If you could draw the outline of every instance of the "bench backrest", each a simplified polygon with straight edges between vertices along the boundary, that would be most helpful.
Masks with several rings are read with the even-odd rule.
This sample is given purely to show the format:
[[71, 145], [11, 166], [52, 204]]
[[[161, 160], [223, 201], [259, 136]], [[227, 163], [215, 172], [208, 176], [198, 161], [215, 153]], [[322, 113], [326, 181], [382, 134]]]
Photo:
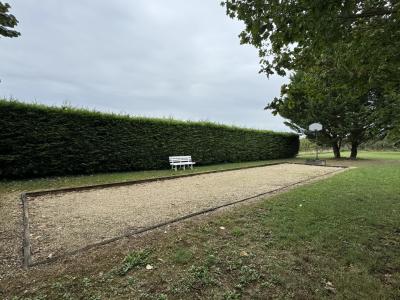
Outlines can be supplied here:
[[190, 156], [170, 156], [169, 158], [169, 162], [171, 163], [188, 162], [192, 162], [192, 157]]

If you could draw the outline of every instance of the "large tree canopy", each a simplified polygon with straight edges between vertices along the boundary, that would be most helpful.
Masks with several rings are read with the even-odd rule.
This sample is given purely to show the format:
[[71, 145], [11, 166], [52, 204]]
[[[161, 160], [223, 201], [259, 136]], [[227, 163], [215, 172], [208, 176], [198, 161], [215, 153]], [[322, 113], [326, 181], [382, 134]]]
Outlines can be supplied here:
[[340, 148], [343, 141], [352, 144], [351, 158], [357, 157], [357, 149], [359, 145], [372, 138], [383, 137], [395, 126], [396, 118], [395, 108], [397, 107], [397, 99], [385, 94], [378, 88], [369, 90], [366, 94], [358, 94], [352, 91], [352, 81], [343, 74], [331, 74], [327, 77], [315, 67], [312, 72], [298, 72], [292, 76], [290, 84], [282, 86], [281, 97], [274, 99], [266, 108], [272, 110], [274, 114], [278, 113], [287, 120], [286, 124], [299, 133], [304, 134], [313, 139], [313, 134], [307, 131], [310, 123], [318, 122], [323, 125], [323, 129], [319, 136], [319, 143], [332, 145], [335, 157], [340, 158]]
[[340, 157], [340, 149], [345, 133], [341, 129], [342, 118], [341, 113], [344, 109], [344, 103], [340, 102], [341, 98], [337, 97], [334, 93], [324, 92], [319, 88], [320, 82], [319, 77], [309, 73], [299, 72], [291, 76], [291, 84], [283, 85], [281, 89], [281, 96], [273, 100], [266, 108], [272, 110], [273, 114], [279, 114], [286, 119], [285, 124], [298, 133], [307, 135], [308, 138], [313, 139], [314, 135], [308, 132], [308, 128], [311, 123], [317, 122], [323, 124], [323, 131], [320, 132], [318, 142], [324, 144], [328, 144], [332, 145], [336, 158]]
[[357, 145], [372, 136], [384, 135], [393, 125], [395, 107], [400, 105], [399, 93], [400, 87], [400, 14], [400, 2], [396, 0], [339, 0], [335, 1], [293, 0], [226, 0], [221, 3], [226, 7], [227, 14], [244, 22], [245, 28], [240, 35], [241, 43], [254, 45], [259, 51], [261, 71], [269, 75], [276, 73], [280, 75], [292, 74], [291, 83], [283, 87], [281, 97], [275, 100], [266, 107], [288, 119], [288, 125], [300, 132], [304, 132], [310, 123], [318, 121], [324, 125], [324, 138], [333, 144], [335, 150], [343, 139], [353, 144], [353, 156], [357, 155]]
[[17, 37], [21, 34], [19, 32], [13, 29], [18, 24], [18, 20], [15, 17], [15, 16], [9, 13], [10, 6], [8, 3], [4, 3], [0, 2], [0, 36], [8, 37], [12, 38], [13, 37]]
[[399, 58], [400, 32], [399, 28], [400, 4], [397, 0], [345, 0], [331, 1], [297, 0], [226, 0], [221, 3], [226, 7], [227, 14], [231, 17], [241, 20], [245, 23], [245, 30], [240, 34], [241, 42], [253, 45], [258, 48], [262, 66], [262, 71], [269, 75], [276, 72], [280, 75], [285, 75], [288, 70], [303, 70], [321, 57], [321, 49], [335, 49], [351, 55], [342, 55], [343, 63], [353, 61], [352, 65], [364, 66], [369, 65], [369, 71], [386, 69], [391, 72], [397, 72], [400, 62]]

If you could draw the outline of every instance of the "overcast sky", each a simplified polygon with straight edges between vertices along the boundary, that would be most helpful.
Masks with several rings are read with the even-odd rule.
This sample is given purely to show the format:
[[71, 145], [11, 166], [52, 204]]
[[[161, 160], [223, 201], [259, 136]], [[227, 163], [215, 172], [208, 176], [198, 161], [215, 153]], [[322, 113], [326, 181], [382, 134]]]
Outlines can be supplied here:
[[26, 102], [34, 101], [52, 105], [70, 104], [74, 106], [104, 111], [156, 117], [173, 117], [179, 119], [204, 120], [249, 127], [285, 131], [289, 131], [280, 117], [276, 117], [263, 109], [267, 102], [279, 95], [281, 84], [288, 80], [277, 76], [271, 78], [258, 74], [259, 66], [256, 48], [239, 44], [238, 34], [244, 26], [239, 22], [228, 18], [217, 0], [116, 0], [112, 1], [98, 0], [6, 0], [12, 7], [12, 12], [20, 22], [18, 28], [22, 35], [15, 39], [0, 38], [0, 97], [13, 97]]

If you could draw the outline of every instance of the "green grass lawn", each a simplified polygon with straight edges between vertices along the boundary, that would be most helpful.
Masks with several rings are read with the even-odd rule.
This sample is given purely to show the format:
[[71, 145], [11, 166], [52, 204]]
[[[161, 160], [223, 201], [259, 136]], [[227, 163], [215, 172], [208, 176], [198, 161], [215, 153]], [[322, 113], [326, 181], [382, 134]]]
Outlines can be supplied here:
[[221, 170], [228, 170], [238, 168], [242, 168], [286, 161], [284, 160], [268, 160], [266, 161], [259, 161], [236, 163], [230, 163], [202, 166], [195, 166], [193, 170], [189, 169], [176, 171], [168, 169], [160, 170], [125, 172], [103, 173], [91, 175], [71, 176], [44, 178], [15, 181], [0, 181], [0, 191], [5, 192], [11, 190], [22, 190], [29, 191], [45, 189], [53, 189], [67, 187], [71, 187], [119, 182], [140, 180], [145, 179], [184, 175], [198, 173]]
[[[359, 151], [358, 155], [358, 159], [378, 159], [395, 160], [399, 160], [400, 158], [400, 152], [398, 152], [392, 151], [394, 152], [386, 151]], [[300, 158], [315, 158], [315, 152], [303, 152], [297, 157]], [[333, 158], [333, 152], [329, 151], [328, 152], [324, 151], [323, 153], [319, 153], [319, 157], [322, 159]], [[342, 158], [348, 158], [350, 155], [350, 151], [342, 151], [341, 154]]]
[[[4, 290], [8, 293], [14, 294], [16, 299], [265, 299], [272, 298], [317, 299], [326, 298], [349, 299], [400, 299], [400, 153], [376, 153], [361, 152], [359, 161], [328, 161], [333, 164], [341, 163], [358, 167], [346, 171], [322, 181], [300, 187], [261, 201], [188, 222], [165, 234], [161, 231], [154, 232], [147, 238], [118, 243], [81, 258], [77, 257], [68, 261], [61, 268], [45, 267], [30, 271], [21, 277], [6, 280]], [[6, 183], [3, 189], [18, 188], [33, 189], [104, 182], [108, 180], [116, 181], [151, 176], [157, 173], [143, 172], [135, 177], [132, 173], [61, 179]], [[145, 265], [150, 265], [154, 268], [148, 271]]]

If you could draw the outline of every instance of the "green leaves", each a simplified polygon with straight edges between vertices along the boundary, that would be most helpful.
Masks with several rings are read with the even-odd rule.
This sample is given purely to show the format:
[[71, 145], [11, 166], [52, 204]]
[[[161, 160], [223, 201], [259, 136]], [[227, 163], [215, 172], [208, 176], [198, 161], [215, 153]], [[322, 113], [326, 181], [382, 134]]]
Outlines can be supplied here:
[[[381, 1], [369, 0], [343, 1], [304, 1], [300, 0], [288, 1], [228, 0], [223, 1], [228, 16], [235, 18], [244, 22], [245, 28], [240, 35], [241, 43], [253, 45], [260, 50], [260, 54], [262, 71], [269, 75], [276, 73], [284, 76], [288, 70], [305, 70], [317, 63], [320, 58], [321, 53], [329, 49], [334, 49], [341, 45], [347, 45], [348, 58], [353, 59], [353, 66], [365, 66], [371, 73], [373, 77], [385, 61], [389, 61], [399, 67], [398, 51], [400, 43], [399, 20], [400, 3], [387, 0]], [[384, 71], [377, 74], [383, 75]]]
[[121, 276], [122, 276], [126, 275], [129, 271], [138, 267], [144, 267], [149, 261], [149, 257], [151, 253], [151, 251], [147, 250], [141, 250], [143, 251], [130, 252], [124, 259], [122, 264], [118, 270], [117, 269], [117, 274]]
[[87, 174], [105, 172], [157, 169], [169, 168], [168, 156], [177, 155], [191, 155], [194, 161], [201, 165], [229, 162], [251, 161], [291, 157], [298, 153], [298, 135], [292, 134], [239, 128], [204, 122], [185, 122], [168, 119], [150, 119], [99, 113], [70, 108], [57, 108], [0, 100], [0, 178], [19, 178], [75, 174]]
[[9, 28], [13, 28], [18, 25], [18, 20], [16, 19], [14, 15], [8, 13], [10, 6], [8, 3], [2, 4], [4, 3], [0, 2], [0, 36], [9, 37], [16, 37], [20, 35], [21, 34], [17, 31]]
[[[358, 84], [353, 79], [355, 75], [350, 74], [343, 69], [336, 68], [334, 72], [324, 67], [316, 66], [308, 72], [299, 72], [292, 76], [290, 84], [283, 87], [280, 98], [276, 98], [265, 108], [277, 113], [290, 121], [288, 125], [299, 133], [303, 133], [313, 138], [308, 132], [308, 125], [314, 122], [320, 122], [324, 128], [320, 135], [319, 142], [331, 144], [339, 149], [342, 141], [350, 143], [356, 147], [360, 144], [371, 139], [383, 138], [390, 129], [394, 127], [399, 113], [397, 108], [399, 103], [397, 97], [392, 94], [386, 94], [383, 88], [373, 88], [366, 85]], [[333, 58], [327, 59], [327, 64], [332, 63]]]

